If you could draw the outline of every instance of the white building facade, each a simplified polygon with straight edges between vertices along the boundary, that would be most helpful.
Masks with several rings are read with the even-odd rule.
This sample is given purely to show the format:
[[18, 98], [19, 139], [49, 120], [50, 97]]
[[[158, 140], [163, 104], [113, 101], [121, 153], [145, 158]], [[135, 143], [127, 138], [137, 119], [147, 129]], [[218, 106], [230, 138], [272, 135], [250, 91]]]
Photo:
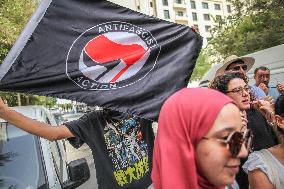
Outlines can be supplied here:
[[139, 12], [143, 13], [147, 15], [156, 16], [157, 14], [156, 10], [157, 12], [156, 0], [107, 0], [109, 1], [117, 4], [128, 8], [136, 11]]
[[210, 30], [216, 23], [216, 19], [228, 17], [232, 12], [232, 6], [230, 0], [122, 0], [124, 1], [116, 0], [108, 0], [110, 1], [123, 6], [142, 13], [160, 18], [169, 21], [190, 26], [198, 27], [200, 34], [204, 39], [203, 42], [204, 47], [211, 38]]

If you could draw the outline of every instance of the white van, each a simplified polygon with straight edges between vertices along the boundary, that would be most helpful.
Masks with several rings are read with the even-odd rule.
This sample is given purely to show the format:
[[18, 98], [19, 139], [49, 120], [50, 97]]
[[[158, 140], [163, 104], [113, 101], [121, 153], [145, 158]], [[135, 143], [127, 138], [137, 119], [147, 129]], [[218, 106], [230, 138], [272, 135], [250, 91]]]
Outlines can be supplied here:
[[[270, 70], [270, 85], [276, 85], [276, 82], [282, 83], [283, 85], [284, 81], [284, 44], [276, 46], [270, 48], [253, 53], [245, 55], [244, 56], [250, 57], [254, 57], [255, 61], [254, 65], [251, 70], [246, 74], [249, 78], [249, 85], [253, 85], [255, 82], [253, 78], [254, 74], [254, 70], [258, 67], [263, 66], [268, 67]], [[210, 69], [205, 75], [202, 79], [199, 84], [200, 87], [207, 87], [209, 83], [215, 76], [216, 71], [224, 64], [220, 63], [213, 66]]]
[[[3, 120], [0, 119], [0, 189], [16, 188], [21, 189], [68, 189], [75, 188], [87, 181], [90, 177], [90, 173], [88, 165], [84, 158], [72, 161], [67, 165], [65, 150], [62, 140], [52, 142], [28, 133]], [[41, 106], [20, 106], [18, 107], [13, 107], [13, 109], [33, 119], [56, 126], [55, 120], [52, 114], [45, 108]]]

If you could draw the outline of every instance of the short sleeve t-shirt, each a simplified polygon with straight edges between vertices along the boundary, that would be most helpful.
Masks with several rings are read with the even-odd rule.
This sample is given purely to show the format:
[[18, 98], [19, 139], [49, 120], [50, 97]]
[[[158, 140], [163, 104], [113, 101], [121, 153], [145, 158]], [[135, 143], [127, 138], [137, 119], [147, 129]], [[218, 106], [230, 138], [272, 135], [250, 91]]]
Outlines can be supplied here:
[[150, 121], [145, 120], [137, 117], [128, 116], [127, 114], [115, 113], [114, 114], [106, 113], [106, 111], [100, 110], [85, 115], [79, 119], [65, 124], [75, 137], [68, 139], [73, 146], [78, 148], [85, 142], [91, 149], [94, 160], [98, 185], [100, 189], [120, 189], [124, 188], [133, 189], [143, 189], [148, 187], [151, 183], [151, 179], [152, 157], [154, 136]]

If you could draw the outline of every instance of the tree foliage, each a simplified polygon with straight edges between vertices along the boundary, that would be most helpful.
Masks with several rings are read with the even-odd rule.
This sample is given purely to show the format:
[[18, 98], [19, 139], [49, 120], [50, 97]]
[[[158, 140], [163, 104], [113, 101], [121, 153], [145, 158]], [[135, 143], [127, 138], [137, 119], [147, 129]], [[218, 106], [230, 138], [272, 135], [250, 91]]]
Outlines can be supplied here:
[[213, 63], [217, 63], [230, 55], [234, 54], [242, 56], [251, 53], [278, 45], [283, 44], [284, 42], [284, 0], [232, 0], [232, 6], [234, 9], [234, 14], [224, 19], [214, 18], [214, 20], [217, 24], [211, 31], [213, 37], [205, 48], [201, 52], [190, 81], [196, 80], [200, 80], [204, 74], [208, 71]]
[[14, 43], [34, 11], [38, 3], [37, 1], [33, 0], [0, 0], [0, 62], [2, 62]]
[[209, 51], [208, 53], [207, 49], [202, 49], [197, 60], [195, 68], [192, 73], [190, 81], [196, 81], [201, 80], [204, 74], [210, 69], [211, 65], [210, 61], [209, 60]]
[[251, 53], [284, 43], [284, 0], [252, 0], [248, 1], [238, 0], [234, 0], [232, 1], [235, 12], [230, 18], [221, 22], [212, 30], [213, 38], [209, 44], [212, 45], [213, 49], [224, 58], [232, 54], [243, 55]]
[[[18, 37], [26, 24], [38, 5], [39, 1], [37, 0], [0, 0], [0, 63], [2, 63], [7, 54], [12, 47]], [[13, 106], [18, 105], [20, 100], [22, 105], [37, 105], [41, 104], [43, 105], [52, 106], [56, 103], [55, 99], [48, 97], [49, 98], [33, 95], [29, 95], [13, 93], [0, 93], [0, 97], [7, 100], [9, 106]]]
[[11, 106], [15, 106], [19, 105], [19, 101], [20, 99], [21, 105], [44, 105], [48, 107], [54, 107], [56, 103], [56, 99], [51, 97], [40, 96], [36, 95], [31, 95], [7, 92], [3, 93], [4, 92], [0, 93], [0, 97], [6, 100], [8, 105]]

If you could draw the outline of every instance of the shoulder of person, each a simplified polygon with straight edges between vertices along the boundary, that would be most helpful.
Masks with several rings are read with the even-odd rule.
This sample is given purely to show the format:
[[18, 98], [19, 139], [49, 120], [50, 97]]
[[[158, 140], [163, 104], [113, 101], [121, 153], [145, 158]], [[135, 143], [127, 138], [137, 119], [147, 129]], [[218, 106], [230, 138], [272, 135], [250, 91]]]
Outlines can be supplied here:
[[[267, 166], [260, 153], [261, 153], [260, 151], [256, 151], [250, 154], [249, 155], [247, 160], [242, 167], [245, 172], [248, 173], [249, 171], [253, 171], [254, 170], [259, 169], [263, 172], [267, 174]], [[263, 149], [266, 150], [268, 149]]]
[[90, 119], [98, 117], [103, 117], [104, 115], [104, 114], [103, 110], [94, 110], [96, 111], [89, 112], [84, 114], [80, 119]]
[[68, 125], [73, 124], [71, 125], [82, 124], [87, 124], [91, 122], [94, 123], [98, 121], [96, 120], [103, 119], [104, 117], [104, 115], [102, 110], [97, 110], [90, 112], [86, 113], [82, 116], [79, 119], [63, 123], [65, 124], [63, 125]]

